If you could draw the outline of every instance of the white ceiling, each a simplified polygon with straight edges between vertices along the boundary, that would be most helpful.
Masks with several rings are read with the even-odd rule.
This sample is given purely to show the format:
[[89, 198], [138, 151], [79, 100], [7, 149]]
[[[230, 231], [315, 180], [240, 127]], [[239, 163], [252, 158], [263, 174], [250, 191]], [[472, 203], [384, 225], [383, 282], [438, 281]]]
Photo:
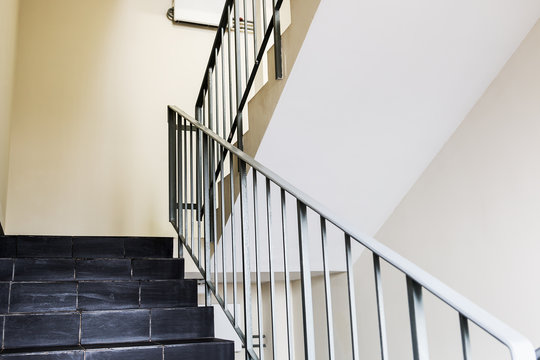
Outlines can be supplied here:
[[355, 0], [322, 0], [321, 4], [257, 155], [257, 159], [336, 212], [359, 230], [371, 235], [375, 234], [498, 73], [540, 16], [540, 0]]

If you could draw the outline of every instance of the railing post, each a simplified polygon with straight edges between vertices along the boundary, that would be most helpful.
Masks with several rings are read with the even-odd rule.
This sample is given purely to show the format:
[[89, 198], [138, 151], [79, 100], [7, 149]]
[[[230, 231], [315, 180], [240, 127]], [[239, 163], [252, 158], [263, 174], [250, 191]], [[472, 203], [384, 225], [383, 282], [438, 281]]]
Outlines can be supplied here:
[[280, 10], [282, 0], [273, 0], [273, 4], [274, 8], [273, 12], [274, 44], [275, 71], [275, 78], [279, 80], [279, 79], [283, 79], [282, 51], [281, 38]]
[[304, 343], [305, 359], [310, 360], [315, 358], [315, 342], [314, 331], [313, 308], [312, 297], [311, 270], [309, 256], [310, 247], [307, 231], [307, 210], [306, 205], [299, 200], [297, 200], [297, 210], [298, 226], [301, 276], [303, 324], [304, 328]]
[[407, 286], [409, 309], [413, 355], [414, 360], [428, 360], [429, 358], [427, 333], [425, 319], [423, 301], [422, 289], [421, 285], [408, 276], [407, 277]]
[[202, 175], [204, 184], [203, 186], [204, 196], [204, 241], [205, 287], [205, 302], [206, 306], [211, 306], [212, 302], [211, 297], [211, 291], [210, 287], [211, 277], [210, 252], [211, 231], [210, 212], [210, 177], [211, 177], [209, 169], [209, 138], [207, 134], [203, 134], [202, 137], [203, 167], [203, 171]]
[[169, 222], [178, 230], [177, 217], [177, 204], [176, 181], [176, 114], [172, 108], [168, 107], [168, 164], [169, 186]]
[[351, 332], [351, 336], [352, 352], [353, 360], [359, 360], [358, 330], [356, 308], [354, 275], [352, 260], [351, 237], [349, 234], [345, 234], [345, 250], [346, 258], [347, 278], [347, 282], [349, 301], [349, 309]]
[[242, 65], [241, 60], [240, 37], [239, 29], [240, 19], [238, 6], [239, 0], [234, 0], [234, 19], [235, 41], [235, 59], [236, 69], [235, 73], [236, 77], [236, 111], [235, 111], [237, 118], [237, 142], [239, 150], [243, 150], [243, 124], [242, 113], [238, 112], [240, 104], [242, 97]]
[[244, 310], [246, 359], [250, 360], [253, 349], [253, 334], [252, 321], [251, 298], [251, 277], [250, 254], [249, 223], [248, 202], [246, 165], [244, 161], [238, 158], [240, 188], [240, 201], [241, 223], [242, 256], [243, 264]]

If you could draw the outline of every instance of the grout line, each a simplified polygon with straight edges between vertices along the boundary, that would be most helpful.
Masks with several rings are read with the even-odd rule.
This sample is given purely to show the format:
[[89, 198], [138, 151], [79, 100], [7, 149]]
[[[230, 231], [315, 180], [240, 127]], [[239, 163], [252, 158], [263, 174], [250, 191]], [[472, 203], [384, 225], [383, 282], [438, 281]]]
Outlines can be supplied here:
[[79, 324], [79, 332], [78, 336], [79, 340], [79, 345], [82, 346], [82, 311], [79, 312], [80, 317]]
[[75, 309], [78, 310], [79, 306], [79, 283], [77, 280], [76, 285], [76, 305]]
[[152, 341], [152, 330], [151, 332], [152, 324], [152, 309], [149, 309], [149, 341]]
[[4, 349], [5, 345], [4, 346], [5, 332], [5, 326], [6, 318], [4, 315], [3, 319], [2, 334], [2, 349]]
[[7, 313], [11, 312], [10, 311], [11, 297], [12, 287], [12, 283], [14, 282], [10, 282], [9, 284], [8, 297], [8, 304]]
[[13, 259], [12, 262], [12, 277], [11, 281], [14, 281], [15, 271], [15, 267], [16, 259]]

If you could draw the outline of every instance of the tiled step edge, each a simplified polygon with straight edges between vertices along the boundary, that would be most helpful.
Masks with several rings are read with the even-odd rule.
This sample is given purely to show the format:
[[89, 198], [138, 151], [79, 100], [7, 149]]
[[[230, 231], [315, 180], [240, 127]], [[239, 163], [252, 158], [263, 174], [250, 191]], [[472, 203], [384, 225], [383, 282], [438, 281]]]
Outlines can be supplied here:
[[131, 360], [164, 360], [183, 359], [187, 358], [195, 360], [234, 360], [234, 343], [231, 341], [212, 338], [208, 339], [192, 340], [183, 340], [167, 342], [158, 342], [136, 343], [117, 345], [107, 345], [85, 346], [68, 349], [51, 348], [43, 349], [18, 349], [15, 351], [5, 351], [0, 354], [0, 359], [13, 360], [22, 360], [26, 359], [39, 360]]

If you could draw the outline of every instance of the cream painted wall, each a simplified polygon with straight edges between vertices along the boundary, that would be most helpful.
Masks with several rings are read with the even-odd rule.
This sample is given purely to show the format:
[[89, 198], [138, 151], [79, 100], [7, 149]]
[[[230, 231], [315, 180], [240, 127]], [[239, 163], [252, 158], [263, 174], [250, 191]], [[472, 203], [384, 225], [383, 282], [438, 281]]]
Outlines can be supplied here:
[[21, 15], [18, 38], [18, 57], [13, 115], [8, 212], [6, 231], [13, 234], [173, 235], [174, 231], [167, 221], [167, 165], [166, 104], [176, 104], [188, 111], [192, 111], [214, 35], [213, 31], [190, 27], [172, 25], [164, 16], [171, 0], [80, 0], [20, 0]]
[[15, 65], [15, 59], [18, 10], [19, 0], [2, 0], [0, 3], [0, 101], [0, 223], [5, 226], [7, 199], [9, 161], [10, 131], [14, 73]]
[[[540, 68], [540, 23], [537, 23], [521, 45], [440, 152], [375, 237], [419, 265], [530, 339], [535, 346], [540, 346], [540, 307], [537, 302], [540, 295], [540, 262], [537, 257], [540, 252]], [[411, 351], [404, 277], [386, 266], [383, 271], [390, 342], [390, 357], [407, 358]], [[428, 329], [431, 357], [438, 359], [457, 359], [460, 355], [458, 316], [428, 295], [426, 300]], [[357, 279], [358, 308], [363, 309], [374, 301], [370, 256], [366, 253], [355, 267]], [[508, 359], [508, 353], [502, 346], [483, 335], [473, 325], [472, 332], [473, 358], [488, 359]], [[376, 320], [373, 314], [361, 313], [363, 327], [372, 326], [365, 341], [377, 344]], [[365, 358], [378, 359], [378, 346], [363, 349]]]

